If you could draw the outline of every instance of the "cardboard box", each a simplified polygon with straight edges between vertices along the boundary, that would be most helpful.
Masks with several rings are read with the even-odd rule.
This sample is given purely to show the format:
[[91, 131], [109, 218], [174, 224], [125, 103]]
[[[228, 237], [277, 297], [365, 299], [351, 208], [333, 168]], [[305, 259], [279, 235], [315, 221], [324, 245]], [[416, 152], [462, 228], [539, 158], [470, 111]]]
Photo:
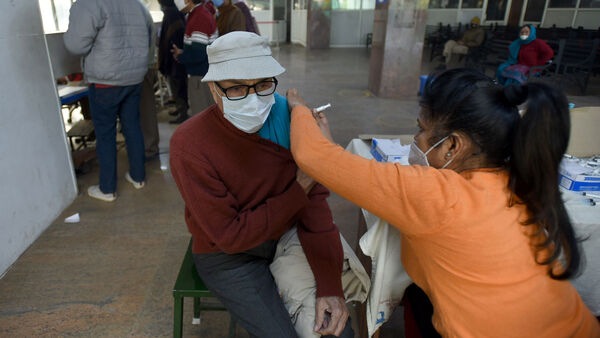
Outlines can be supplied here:
[[410, 149], [410, 145], [402, 145], [399, 139], [381, 139], [373, 138], [370, 152], [375, 159], [380, 162], [398, 162], [404, 164], [408, 164], [408, 157]]
[[593, 167], [586, 166], [585, 164], [588, 160], [574, 158], [570, 159], [566, 158], [561, 162], [559, 169], [560, 176], [559, 181], [560, 186], [566, 189], [574, 191], [600, 191], [600, 174], [596, 174]]

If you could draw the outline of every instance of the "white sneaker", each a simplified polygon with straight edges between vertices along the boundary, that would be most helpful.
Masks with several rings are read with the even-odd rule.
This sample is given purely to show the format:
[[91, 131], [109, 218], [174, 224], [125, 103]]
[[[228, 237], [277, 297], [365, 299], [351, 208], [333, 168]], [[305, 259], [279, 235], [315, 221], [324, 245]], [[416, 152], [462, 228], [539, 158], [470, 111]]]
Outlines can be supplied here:
[[94, 185], [89, 187], [87, 191], [89, 196], [94, 198], [108, 202], [112, 202], [112, 201], [116, 200], [117, 197], [115, 193], [104, 193], [100, 190], [99, 185]]
[[134, 187], [134, 188], [139, 189], [143, 188], [145, 185], [145, 181], [137, 182], [132, 179], [128, 171], [125, 176], [126, 180], [131, 183]]

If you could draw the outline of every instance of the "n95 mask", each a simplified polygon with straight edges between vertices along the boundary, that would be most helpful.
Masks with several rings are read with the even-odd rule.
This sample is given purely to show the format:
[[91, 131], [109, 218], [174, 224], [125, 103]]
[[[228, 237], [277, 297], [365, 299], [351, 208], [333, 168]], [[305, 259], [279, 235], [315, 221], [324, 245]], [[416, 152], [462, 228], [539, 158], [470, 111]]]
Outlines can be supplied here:
[[[409, 156], [408, 161], [410, 165], [415, 165], [430, 166], [427, 156], [431, 151], [447, 139], [450, 136], [446, 136], [432, 146], [425, 152], [424, 152], [417, 146], [416, 142], [413, 142], [410, 147]], [[451, 158], [441, 169], [445, 168], [452, 162]]]

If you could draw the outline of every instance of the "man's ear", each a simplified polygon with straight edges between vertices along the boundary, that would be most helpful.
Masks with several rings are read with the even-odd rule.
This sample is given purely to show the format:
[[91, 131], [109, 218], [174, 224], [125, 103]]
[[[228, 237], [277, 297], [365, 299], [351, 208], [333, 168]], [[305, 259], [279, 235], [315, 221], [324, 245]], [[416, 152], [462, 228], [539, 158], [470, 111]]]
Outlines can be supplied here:
[[223, 105], [221, 97], [219, 94], [217, 87], [214, 81], [210, 81], [212, 82], [208, 82], [208, 84], [212, 97], [214, 101], [218, 106], [223, 113]]

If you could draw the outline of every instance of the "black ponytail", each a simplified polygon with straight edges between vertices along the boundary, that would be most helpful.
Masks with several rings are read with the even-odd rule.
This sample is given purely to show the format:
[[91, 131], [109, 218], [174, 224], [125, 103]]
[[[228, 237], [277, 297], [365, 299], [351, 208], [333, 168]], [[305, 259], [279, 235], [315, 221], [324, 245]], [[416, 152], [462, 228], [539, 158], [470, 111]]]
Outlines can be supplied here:
[[[509, 164], [510, 177], [509, 187], [522, 203], [527, 206], [530, 215], [524, 224], [540, 226], [536, 236], [543, 239], [535, 244], [537, 252], [536, 257], [538, 264], [549, 265], [549, 275], [555, 279], [567, 279], [577, 274], [581, 259], [575, 234], [562, 200], [558, 186], [559, 176], [559, 166], [568, 145], [570, 130], [570, 118], [567, 99], [563, 93], [552, 87], [537, 83], [522, 85], [515, 85], [504, 88], [503, 93], [507, 101], [517, 106], [527, 100], [526, 107], [522, 117], [516, 125]], [[564, 261], [560, 269], [554, 269], [560, 256]]]
[[[532, 244], [536, 250], [536, 263], [549, 266], [549, 275], [555, 279], [566, 279], [576, 275], [580, 265], [580, 255], [574, 232], [560, 194], [558, 183], [559, 177], [558, 168], [568, 144], [570, 129], [570, 119], [567, 99], [561, 91], [544, 84], [531, 84], [502, 87], [479, 71], [457, 68], [429, 75], [421, 101], [423, 116], [434, 126], [431, 144], [454, 131], [462, 131], [480, 148], [488, 167], [505, 167], [509, 172], [509, 187], [518, 202], [526, 205], [529, 214], [524, 223], [539, 231], [532, 235]], [[522, 104], [526, 106], [521, 118], [518, 107]]]

